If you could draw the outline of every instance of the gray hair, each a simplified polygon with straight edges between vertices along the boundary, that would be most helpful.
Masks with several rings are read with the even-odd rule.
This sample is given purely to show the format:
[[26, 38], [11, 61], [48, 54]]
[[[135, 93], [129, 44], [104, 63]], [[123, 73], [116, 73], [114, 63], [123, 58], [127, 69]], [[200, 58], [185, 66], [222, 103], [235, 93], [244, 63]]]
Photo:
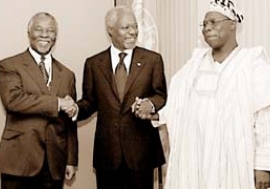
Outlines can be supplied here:
[[50, 13], [44, 12], [41, 12], [37, 13], [33, 16], [32, 17], [29, 22], [28, 25], [28, 32], [30, 32], [30, 30], [36, 18], [41, 16], [46, 17], [48, 17], [52, 19], [55, 25], [56, 33], [57, 35], [58, 31], [58, 25], [56, 20]]
[[134, 17], [135, 17], [134, 13], [131, 7], [123, 6], [118, 6], [114, 7], [108, 11], [105, 18], [105, 22], [107, 30], [111, 27], [113, 27], [115, 24], [123, 14], [124, 13], [130, 13], [134, 15]]

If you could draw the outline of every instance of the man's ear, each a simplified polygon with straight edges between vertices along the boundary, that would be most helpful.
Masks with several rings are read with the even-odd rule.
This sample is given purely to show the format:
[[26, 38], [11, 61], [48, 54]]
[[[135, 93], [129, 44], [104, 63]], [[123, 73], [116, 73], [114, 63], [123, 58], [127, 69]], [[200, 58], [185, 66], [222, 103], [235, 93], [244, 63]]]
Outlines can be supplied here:
[[112, 27], [108, 27], [108, 32], [109, 36], [112, 36], [113, 28]]
[[231, 29], [236, 30], [237, 26], [237, 21], [231, 21], [231, 25], [230, 23]]

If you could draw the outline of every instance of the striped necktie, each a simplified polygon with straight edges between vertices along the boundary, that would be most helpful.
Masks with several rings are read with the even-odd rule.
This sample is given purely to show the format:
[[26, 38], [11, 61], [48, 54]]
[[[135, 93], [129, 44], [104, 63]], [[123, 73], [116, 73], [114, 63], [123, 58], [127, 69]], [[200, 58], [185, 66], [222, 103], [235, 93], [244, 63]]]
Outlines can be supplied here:
[[45, 56], [41, 56], [41, 62], [39, 63], [39, 67], [42, 73], [43, 77], [44, 80], [47, 85], [49, 78], [49, 77], [48, 73], [46, 69], [44, 59], [45, 61]]
[[116, 67], [115, 74], [115, 80], [118, 92], [119, 98], [121, 101], [122, 102], [124, 94], [126, 81], [127, 79], [127, 71], [126, 67], [124, 63], [124, 58], [125, 58], [127, 54], [123, 52], [119, 53], [119, 55], [120, 60]]

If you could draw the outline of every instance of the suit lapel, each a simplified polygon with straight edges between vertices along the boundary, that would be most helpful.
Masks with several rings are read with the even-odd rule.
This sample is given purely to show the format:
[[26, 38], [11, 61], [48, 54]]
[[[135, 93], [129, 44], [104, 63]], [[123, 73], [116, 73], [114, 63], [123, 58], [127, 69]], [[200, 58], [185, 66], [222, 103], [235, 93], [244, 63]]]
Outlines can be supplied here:
[[[127, 93], [132, 85], [132, 84], [136, 79], [141, 71], [145, 65], [144, 57], [139, 51], [138, 47], [137, 46], [134, 50], [131, 62], [129, 75], [127, 81], [125, 89], [125, 93], [124, 98]], [[100, 56], [99, 64], [98, 64], [101, 71], [106, 79], [110, 85], [112, 90], [119, 100], [120, 103], [120, 101], [117, 90], [112, 69], [110, 52], [110, 48], [109, 48], [104, 52], [104, 56]]]
[[26, 70], [28, 73], [33, 79], [33, 81], [37, 83], [37, 84], [40, 88], [43, 93], [49, 93], [47, 86], [44, 81], [43, 77], [39, 68], [33, 57], [32, 57], [28, 51], [26, 51], [23, 55], [22, 60], [24, 67], [25, 65]]
[[50, 90], [51, 94], [57, 96], [58, 90], [60, 88], [59, 85], [63, 82], [61, 77], [61, 73], [62, 69], [59, 66], [56, 60], [53, 57], [52, 62], [52, 80], [50, 86]]
[[145, 63], [143, 55], [139, 53], [137, 46], [134, 50], [132, 59], [131, 63], [130, 70], [126, 85], [125, 90], [125, 95], [126, 95], [130, 88], [132, 84], [136, 79], [139, 74], [145, 65]]
[[[125, 92], [124, 99], [128, 97], [127, 95], [132, 85], [136, 80], [140, 74], [142, 70], [145, 66], [146, 65], [145, 56], [141, 53], [139, 48], [137, 46], [134, 50], [132, 58], [130, 70], [128, 78], [125, 89]], [[123, 109], [123, 113], [129, 110], [130, 110], [130, 104], [124, 104]], [[127, 99], [126, 102], [128, 102]], [[131, 99], [134, 100], [136, 99]]]
[[101, 71], [109, 84], [110, 85], [113, 92], [117, 97], [119, 100], [118, 95], [118, 94], [114, 78], [114, 76], [112, 68], [110, 52], [110, 48], [108, 48], [104, 53], [104, 55], [103, 56], [99, 56], [101, 57], [99, 61], [100, 61], [98, 65]]

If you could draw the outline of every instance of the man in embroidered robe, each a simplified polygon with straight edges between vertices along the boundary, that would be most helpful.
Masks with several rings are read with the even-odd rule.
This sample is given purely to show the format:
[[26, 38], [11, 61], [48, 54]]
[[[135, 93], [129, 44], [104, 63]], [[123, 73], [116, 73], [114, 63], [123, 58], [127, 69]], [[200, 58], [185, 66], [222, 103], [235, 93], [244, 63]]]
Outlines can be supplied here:
[[140, 98], [135, 105], [135, 113], [143, 119], [158, 119], [158, 124], [167, 124], [171, 150], [169, 158], [165, 189], [255, 189], [266, 189], [269, 185], [270, 153], [270, 64], [262, 47], [244, 48], [239, 46], [236, 39], [237, 25], [243, 21], [243, 16], [239, 14], [232, 1], [216, 1], [211, 3], [210, 9], [205, 15], [202, 27], [203, 36], [210, 49], [196, 49], [191, 58], [176, 74], [172, 79], [169, 90], [167, 105], [157, 114], [144, 114], [140, 105]]

